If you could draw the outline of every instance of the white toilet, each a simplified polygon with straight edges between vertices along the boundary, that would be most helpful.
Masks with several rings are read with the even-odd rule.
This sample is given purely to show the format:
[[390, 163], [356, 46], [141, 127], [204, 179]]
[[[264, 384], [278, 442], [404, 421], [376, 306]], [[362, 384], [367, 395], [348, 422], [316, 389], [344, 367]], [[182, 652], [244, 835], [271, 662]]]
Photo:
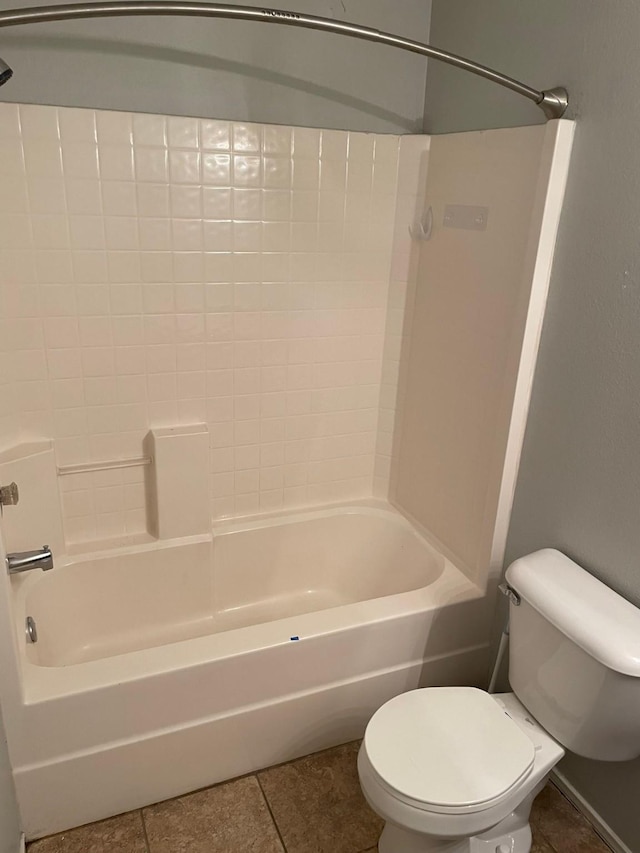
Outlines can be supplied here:
[[421, 688], [395, 697], [379, 709], [369, 722], [358, 758], [360, 780], [367, 802], [386, 822], [379, 844], [379, 853], [528, 853], [532, 844], [529, 817], [532, 801], [546, 783], [548, 774], [568, 749], [587, 757], [607, 761], [630, 760], [640, 755], [640, 611], [558, 551], [546, 549], [520, 559], [508, 569], [506, 577], [510, 590], [510, 634], [509, 675], [513, 693], [492, 695], [472, 687]]

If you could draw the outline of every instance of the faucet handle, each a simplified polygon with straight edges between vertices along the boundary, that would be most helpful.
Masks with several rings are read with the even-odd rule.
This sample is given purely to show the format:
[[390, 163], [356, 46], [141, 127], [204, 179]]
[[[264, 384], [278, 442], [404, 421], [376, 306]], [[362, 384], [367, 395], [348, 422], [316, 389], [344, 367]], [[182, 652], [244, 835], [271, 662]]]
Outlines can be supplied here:
[[10, 485], [0, 486], [0, 506], [16, 505], [19, 501], [19, 492], [18, 485], [13, 481]]

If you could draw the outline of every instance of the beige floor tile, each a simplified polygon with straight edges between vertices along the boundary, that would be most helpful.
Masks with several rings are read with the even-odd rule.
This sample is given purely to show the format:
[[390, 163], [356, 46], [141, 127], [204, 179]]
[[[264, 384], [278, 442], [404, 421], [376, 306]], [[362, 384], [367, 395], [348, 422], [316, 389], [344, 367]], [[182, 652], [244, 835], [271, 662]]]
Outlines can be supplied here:
[[548, 784], [538, 796], [534, 802], [531, 815], [532, 828], [559, 853], [610, 853], [610, 849], [595, 832], [585, 817], [573, 807], [554, 785]]
[[541, 835], [534, 828], [533, 835], [533, 841], [531, 849], [531, 853], [556, 853], [553, 849]]
[[258, 776], [281, 834], [288, 853], [360, 853], [376, 844], [384, 822], [370, 810], [361, 793], [356, 764], [359, 743], [352, 743], [298, 760], [289, 764], [263, 771]]
[[284, 853], [256, 777], [247, 777], [193, 794], [145, 808], [143, 814], [151, 853], [233, 853]]
[[140, 811], [136, 811], [75, 829], [31, 843], [28, 847], [29, 853], [146, 853], [147, 849], [141, 815]]

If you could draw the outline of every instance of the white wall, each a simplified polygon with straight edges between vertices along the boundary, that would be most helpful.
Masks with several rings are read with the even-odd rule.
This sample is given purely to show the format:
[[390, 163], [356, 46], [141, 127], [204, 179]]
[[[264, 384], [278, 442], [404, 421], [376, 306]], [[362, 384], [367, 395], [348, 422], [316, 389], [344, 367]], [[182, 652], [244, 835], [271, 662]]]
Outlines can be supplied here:
[[[403, 355], [407, 373], [397, 415], [400, 426], [395, 438], [391, 499], [416, 518], [473, 578], [483, 583], [492, 560], [498, 503], [532, 287], [533, 266], [540, 226], [539, 196], [545, 194], [549, 167], [544, 158], [545, 127], [531, 127], [488, 132], [440, 135], [431, 138], [425, 203], [433, 212], [432, 238], [421, 243], [408, 349]], [[445, 209], [449, 205], [479, 205], [488, 211], [486, 230], [445, 226]], [[527, 392], [517, 405], [517, 413], [526, 405]], [[536, 296], [532, 314], [543, 310]], [[535, 349], [527, 352], [526, 358], [535, 358]]]
[[[574, 0], [434, 0], [431, 39], [440, 46], [472, 57], [535, 86], [564, 85], [570, 90], [571, 114], [577, 117], [577, 130], [508, 545], [509, 560], [542, 547], [558, 547], [639, 606], [640, 598], [638, 499], [640, 492], [640, 458], [638, 443], [640, 412], [640, 348], [637, 341], [640, 310], [640, 204], [640, 148], [637, 140], [640, 123], [638, 34], [640, 30], [640, 4], [635, 0], [608, 2]], [[433, 63], [430, 67], [427, 118], [428, 130], [439, 133], [543, 120], [536, 109], [514, 94]], [[640, 761], [607, 765], [569, 756], [562, 764], [563, 771], [633, 851], [640, 850]]]
[[[21, 829], [20, 819], [16, 797], [3, 720], [0, 713], [0, 853], [18, 853]], [[6, 609], [0, 605], [1, 621], [5, 640], [10, 639], [5, 649], [9, 654], [13, 651], [10, 638], [13, 625], [11, 619], [6, 619]], [[6, 555], [4, 539], [4, 531], [0, 521], [0, 566], [4, 567]], [[3, 680], [3, 684], [11, 680], [13, 673], [7, 670], [2, 666], [0, 676]]]
[[4, 727], [0, 717], [0, 853], [19, 853], [20, 824], [11, 768], [8, 754]]
[[378, 497], [388, 498], [393, 466], [394, 438], [398, 425], [397, 411], [402, 408], [406, 369], [406, 357], [410, 344], [408, 333], [414, 304], [420, 243], [411, 237], [411, 232], [422, 220], [426, 193], [430, 140], [428, 135], [404, 135], [401, 140], [395, 225], [382, 369], [378, 434], [374, 475], [374, 492]]
[[[15, 69], [14, 79], [0, 90], [0, 98], [13, 101], [231, 119], [382, 132], [420, 132], [422, 122], [427, 60], [392, 48], [343, 37], [274, 24], [188, 18], [155, 18], [145, 17], [33, 25], [0, 31], [0, 55]], [[275, 4], [280, 8], [357, 23], [428, 42], [431, 0], [284, 0]], [[0, 0], [0, 10], [20, 5], [12, 0]], [[33, 0], [23, 5], [46, 6], [50, 0]]]

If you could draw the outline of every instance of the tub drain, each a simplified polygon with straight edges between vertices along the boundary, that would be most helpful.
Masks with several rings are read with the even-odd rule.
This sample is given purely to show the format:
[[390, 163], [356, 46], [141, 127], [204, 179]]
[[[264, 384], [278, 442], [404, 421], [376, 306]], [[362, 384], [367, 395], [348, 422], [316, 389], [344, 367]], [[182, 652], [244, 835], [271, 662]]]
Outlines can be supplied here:
[[26, 619], [26, 629], [27, 641], [31, 643], [36, 643], [38, 639], [37, 630], [35, 621], [32, 617], [28, 616]]

